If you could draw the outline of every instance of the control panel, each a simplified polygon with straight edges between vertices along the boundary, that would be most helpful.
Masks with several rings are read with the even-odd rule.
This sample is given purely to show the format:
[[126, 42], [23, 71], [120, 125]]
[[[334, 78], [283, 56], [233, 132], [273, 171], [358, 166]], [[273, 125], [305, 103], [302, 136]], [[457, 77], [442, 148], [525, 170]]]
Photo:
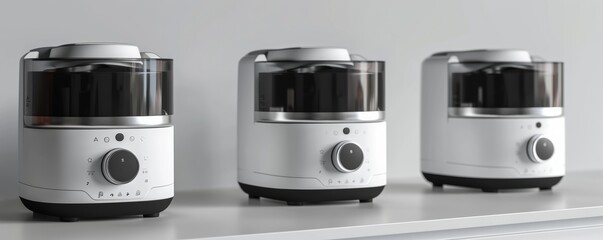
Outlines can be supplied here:
[[334, 126], [329, 130], [320, 135], [324, 139], [329, 139], [331, 143], [326, 144], [320, 149], [321, 159], [321, 165], [318, 171], [318, 178], [324, 186], [331, 187], [360, 186], [369, 184], [373, 175], [385, 174], [385, 140], [379, 128], [369, 127], [365, 127], [361, 124], [346, 127]]
[[158, 170], [148, 162], [153, 159], [153, 155], [148, 152], [146, 145], [151, 145], [150, 142], [154, 140], [152, 134], [134, 134], [133, 132], [116, 130], [114, 134], [110, 134], [110, 136], [95, 136], [92, 140], [93, 144], [99, 149], [94, 154], [88, 157], [91, 161], [87, 169], [88, 173], [94, 173], [87, 175], [85, 189], [95, 200], [131, 199], [142, 198], [151, 187], [149, 183], [153, 181], [149, 172]]

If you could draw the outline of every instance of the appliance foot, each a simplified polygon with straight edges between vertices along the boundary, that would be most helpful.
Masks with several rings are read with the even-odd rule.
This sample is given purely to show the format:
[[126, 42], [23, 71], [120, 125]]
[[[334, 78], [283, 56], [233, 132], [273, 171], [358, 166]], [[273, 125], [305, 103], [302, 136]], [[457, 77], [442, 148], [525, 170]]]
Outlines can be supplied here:
[[287, 201], [287, 205], [292, 206], [302, 206], [306, 203], [303, 202], [299, 202]]
[[373, 199], [360, 199], [359, 202], [362, 203], [369, 203], [373, 202]]
[[551, 191], [552, 189], [552, 187], [540, 187], [539, 190], [542, 191]]
[[158, 211], [157, 213], [145, 214], [143, 214], [143, 217], [146, 218], [154, 218], [159, 217], [160, 213]]
[[248, 199], [260, 199], [260, 196], [251, 195], [247, 196], [250, 198]]
[[444, 184], [438, 183], [433, 183], [432, 186], [434, 188], [443, 188]]
[[497, 189], [480, 189], [484, 192], [489, 193], [497, 193], [500, 191]]
[[59, 217], [59, 220], [63, 222], [75, 222], [79, 221], [79, 218], [77, 217]]

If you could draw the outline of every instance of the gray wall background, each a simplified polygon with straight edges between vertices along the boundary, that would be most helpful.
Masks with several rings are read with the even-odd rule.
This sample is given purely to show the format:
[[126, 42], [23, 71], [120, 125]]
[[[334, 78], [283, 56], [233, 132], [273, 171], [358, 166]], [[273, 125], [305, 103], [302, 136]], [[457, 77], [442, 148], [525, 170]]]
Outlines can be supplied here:
[[419, 137], [420, 64], [423, 59], [436, 51], [484, 48], [515, 48], [526, 49], [548, 60], [565, 61], [565, 102], [567, 121], [567, 154], [569, 171], [603, 168], [597, 149], [603, 148], [603, 111], [599, 94], [603, 87], [600, 70], [603, 65], [603, 1], [539, 0], [507, 0], [501, 1], [457, 0], [442, 1], [426, 0], [390, 1], [384, 0], [330, 0], [281, 1], [270, 0], [159, 1], [141, 0], [132, 1], [112, 0], [96, 1], [59, 0], [55, 1], [5, 1], [0, 8], [0, 136], [0, 195], [15, 196], [17, 192], [17, 130], [18, 60], [28, 49], [74, 42], [125, 42], [138, 45], [142, 50], [155, 52], [162, 56], [175, 59], [176, 185], [181, 190], [236, 186], [236, 106], [237, 62], [246, 52], [257, 49], [302, 46], [342, 46], [368, 58], [386, 60], [388, 143], [388, 166], [390, 179], [419, 176]]

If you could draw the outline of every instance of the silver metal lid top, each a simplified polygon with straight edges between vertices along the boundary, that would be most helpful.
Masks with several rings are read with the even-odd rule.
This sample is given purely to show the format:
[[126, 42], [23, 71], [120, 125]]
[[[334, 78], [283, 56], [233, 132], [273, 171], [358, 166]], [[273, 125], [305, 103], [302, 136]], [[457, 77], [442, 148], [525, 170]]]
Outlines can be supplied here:
[[30, 51], [24, 58], [27, 59], [35, 58], [40, 59], [130, 59], [153, 58], [160, 58], [159, 56], [153, 53], [140, 52], [138, 47], [134, 45], [118, 43], [74, 43], [57, 46], [38, 48]]
[[269, 61], [351, 61], [352, 59], [349, 53], [346, 49], [338, 48], [290, 48], [286, 49], [269, 50], [266, 55], [266, 60]]
[[51, 48], [49, 54], [49, 58], [74, 58], [78, 59], [87, 58], [141, 58], [140, 52], [138, 47], [132, 45], [112, 43], [74, 43]]
[[531, 56], [529, 52], [524, 50], [495, 49], [483, 49], [479, 50], [459, 51], [443, 52], [434, 54], [434, 56], [446, 56], [455, 57], [450, 61], [457, 62], [521, 62], [532, 62], [535, 57]]

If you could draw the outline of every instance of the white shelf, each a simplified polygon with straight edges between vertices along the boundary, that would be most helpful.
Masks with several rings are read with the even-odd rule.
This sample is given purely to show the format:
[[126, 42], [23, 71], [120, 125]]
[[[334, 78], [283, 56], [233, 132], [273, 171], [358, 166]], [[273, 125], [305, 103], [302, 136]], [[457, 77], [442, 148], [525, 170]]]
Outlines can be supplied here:
[[288, 206], [282, 202], [264, 199], [251, 201], [239, 188], [193, 192], [178, 192], [172, 204], [159, 218], [147, 219], [133, 217], [105, 220], [84, 220], [73, 223], [58, 222], [54, 219], [34, 219], [29, 211], [23, 207], [16, 197], [0, 200], [0, 234], [11, 239], [46, 239], [50, 238], [71, 239], [182, 239], [219, 237], [234, 239], [240, 238], [251, 239], [290, 239], [345, 238], [428, 232], [464, 228], [472, 228], [562, 220], [580, 219], [603, 216], [603, 172], [571, 172], [551, 191], [524, 190], [495, 193], [483, 193], [477, 190], [445, 186], [444, 191], [434, 191], [426, 181], [419, 178], [389, 183], [384, 192], [372, 203], [361, 204], [356, 201], [300, 206]]

